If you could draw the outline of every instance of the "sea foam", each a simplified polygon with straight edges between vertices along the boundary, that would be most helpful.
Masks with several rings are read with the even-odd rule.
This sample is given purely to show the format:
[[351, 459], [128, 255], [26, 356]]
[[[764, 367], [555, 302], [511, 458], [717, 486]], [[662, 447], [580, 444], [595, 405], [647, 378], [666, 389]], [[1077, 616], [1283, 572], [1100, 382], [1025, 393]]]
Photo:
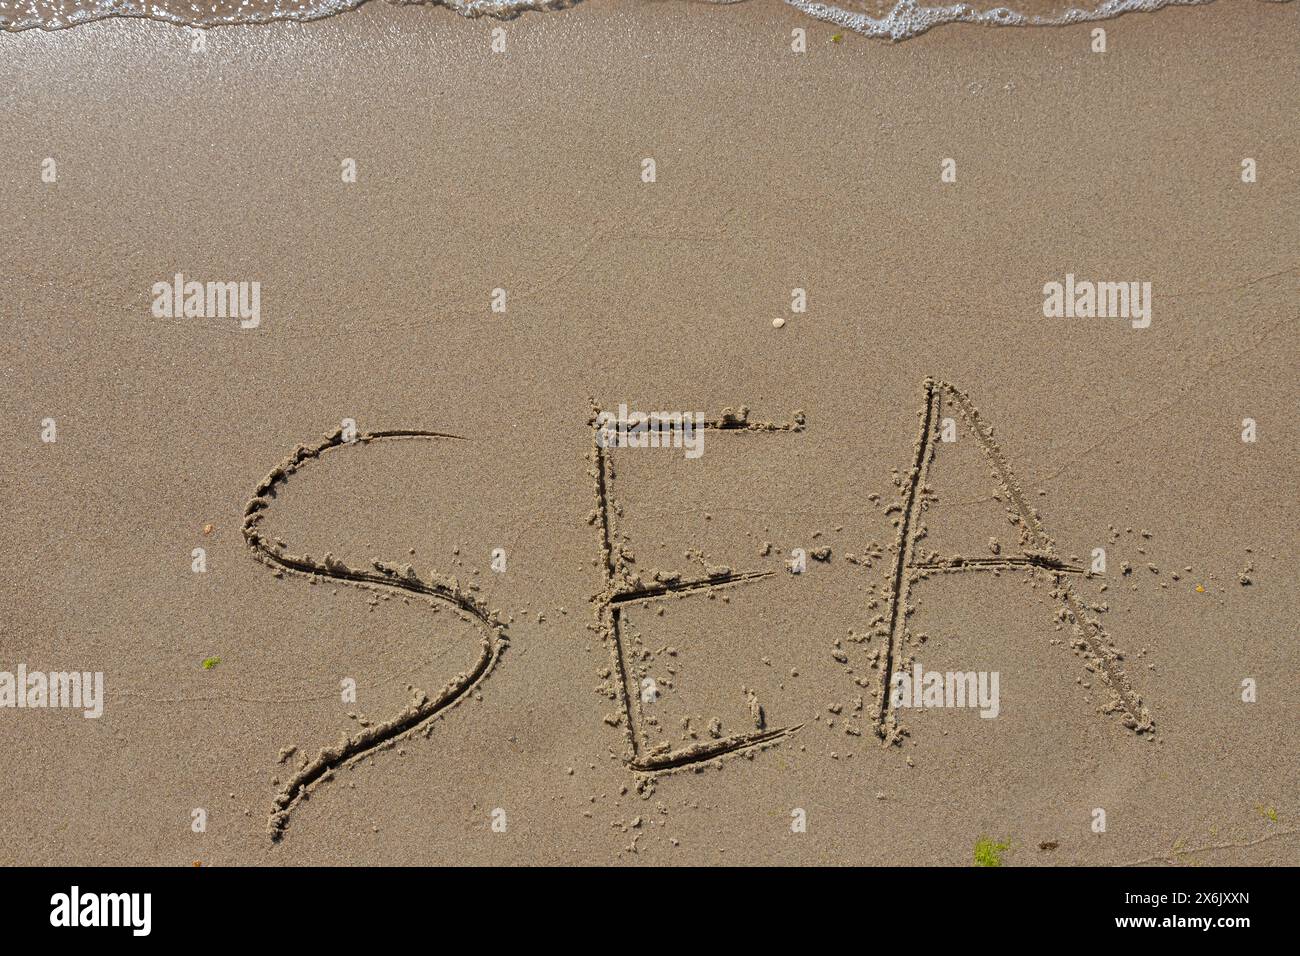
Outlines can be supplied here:
[[[32, 29], [56, 30], [111, 17], [146, 18], [178, 25], [205, 27], [284, 20], [303, 21], [318, 19], [358, 8], [368, 0], [209, 0], [203, 3], [187, 0], [0, 0], [0, 29], [15, 32]], [[1191, 6], [1209, 3], [1214, 0], [1102, 0], [1045, 14], [1018, 10], [1016, 6], [993, 6], [989, 3], [928, 3], [924, 0], [898, 0], [886, 13], [882, 2], [876, 9], [879, 15], [847, 8], [861, 4], [861, 0], [841, 0], [843, 6], [811, 0], [783, 0], [809, 16], [871, 37], [902, 41], [949, 22], [1001, 26], [1051, 26], [1107, 19], [1131, 12], [1159, 10], [1167, 6]], [[468, 17], [486, 16], [507, 19], [523, 13], [558, 11], [578, 5], [582, 0], [385, 0], [391, 4], [443, 6]], [[715, 3], [730, 3], [736, 0], [709, 0]], [[1033, 0], [1016, 0], [1023, 7]]]

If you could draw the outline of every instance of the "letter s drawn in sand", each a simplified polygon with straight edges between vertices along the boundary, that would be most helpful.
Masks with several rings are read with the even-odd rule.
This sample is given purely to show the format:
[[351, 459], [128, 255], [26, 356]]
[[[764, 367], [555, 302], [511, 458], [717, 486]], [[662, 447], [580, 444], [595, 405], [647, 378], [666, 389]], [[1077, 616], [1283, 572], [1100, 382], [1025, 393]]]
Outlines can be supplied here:
[[287, 460], [273, 469], [256, 487], [255, 496], [246, 504], [243, 536], [255, 559], [277, 571], [306, 578], [321, 577], [364, 588], [412, 593], [445, 602], [484, 628], [479, 656], [469, 671], [458, 674], [432, 697], [418, 692], [403, 711], [391, 719], [343, 739], [333, 747], [327, 747], [298, 770], [276, 796], [267, 825], [273, 842], [281, 840], [293, 810], [316, 785], [331, 779], [335, 771], [428, 726], [430, 722], [457, 705], [489, 676], [508, 642], [505, 627], [492, 612], [473, 595], [459, 588], [455, 581], [424, 580], [409, 566], [390, 565], [376, 560], [372, 568], [352, 568], [328, 556], [320, 562], [305, 555], [294, 555], [263, 537], [260, 526], [266, 512], [289, 477], [305, 465], [342, 446], [396, 440], [466, 440], [456, 435], [409, 429], [371, 432], [345, 442], [341, 428], [313, 447], [299, 446]]

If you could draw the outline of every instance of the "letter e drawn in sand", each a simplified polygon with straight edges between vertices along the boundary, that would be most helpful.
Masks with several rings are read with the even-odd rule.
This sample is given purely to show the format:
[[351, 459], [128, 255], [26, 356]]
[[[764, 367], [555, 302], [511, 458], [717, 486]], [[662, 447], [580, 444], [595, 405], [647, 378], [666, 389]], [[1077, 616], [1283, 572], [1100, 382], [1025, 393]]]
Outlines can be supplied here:
[[477, 622], [484, 631], [477, 660], [470, 669], [455, 676], [432, 697], [417, 691], [406, 708], [393, 718], [345, 737], [304, 764], [283, 787], [275, 798], [267, 825], [273, 842], [281, 840], [293, 809], [319, 784], [330, 780], [338, 769], [423, 730], [428, 734], [432, 722], [458, 704], [489, 676], [508, 642], [505, 626], [476, 596], [460, 588], [455, 579], [422, 578], [412, 567], [375, 561], [372, 567], [352, 568], [328, 555], [319, 561], [305, 555], [293, 555], [277, 542], [267, 540], [260, 527], [269, 507], [294, 473], [338, 447], [402, 440], [466, 441], [461, 436], [411, 429], [379, 431], [359, 435], [347, 442], [341, 428], [313, 447], [299, 445], [289, 458], [276, 467], [258, 484], [253, 498], [246, 505], [242, 534], [255, 559], [276, 571], [306, 578], [327, 578], [360, 588], [416, 594], [452, 605], [465, 620]]
[[[898, 743], [902, 733], [893, 704], [892, 677], [902, 665], [909, 637], [905, 619], [914, 611], [909, 604], [911, 586], [931, 573], [948, 573], [1020, 568], [1051, 576], [1054, 586], [1052, 597], [1059, 603], [1076, 636], [1072, 646], [1083, 655], [1113, 694], [1103, 713], [1123, 713], [1123, 726], [1139, 734], [1153, 733], [1153, 719], [1121, 667], [1121, 658], [1098, 619], [1089, 615], [1067, 576], [1083, 574], [1084, 570], [1061, 561], [1035, 510], [1030, 506], [991, 430], [967, 395], [948, 383], [927, 378], [924, 383], [925, 404], [921, 414], [921, 429], [914, 448], [914, 461], [903, 487], [903, 499], [892, 579], [889, 586], [888, 611], [879, 656], [884, 661], [876, 689], [875, 723], [878, 735], [888, 743]], [[957, 557], [949, 559], [918, 560], [916, 554], [921, 532], [921, 516], [933, 495], [928, 485], [929, 470], [936, 454], [941, 406], [946, 397], [979, 443], [997, 481], [1000, 494], [1020, 532], [1022, 555], [1001, 555], [990, 558]]]
[[[631, 770], [646, 777], [695, 768], [708, 761], [774, 746], [800, 729], [800, 724], [771, 729], [761, 726], [753, 732], [739, 733], [675, 748], [665, 744], [652, 748], [645, 733], [641, 694], [634, 683], [623, 639], [623, 608], [630, 603], [673, 594], [706, 594], [715, 589], [749, 583], [771, 576], [774, 572], [763, 570], [720, 573], [693, 578], [683, 578], [652, 584], [628, 584], [621, 549], [614, 547], [614, 514], [622, 513], [613, 496], [614, 469], [609, 447], [600, 440], [601, 410], [592, 403], [593, 467], [590, 472], [595, 484], [596, 511], [595, 518], [602, 556], [603, 590], [592, 599], [599, 631], [610, 650], [625, 739], [624, 764]], [[801, 413], [792, 423], [751, 422], [743, 405], [738, 415], [726, 410], [718, 420], [704, 420], [702, 428], [728, 435], [802, 432], [804, 426]]]

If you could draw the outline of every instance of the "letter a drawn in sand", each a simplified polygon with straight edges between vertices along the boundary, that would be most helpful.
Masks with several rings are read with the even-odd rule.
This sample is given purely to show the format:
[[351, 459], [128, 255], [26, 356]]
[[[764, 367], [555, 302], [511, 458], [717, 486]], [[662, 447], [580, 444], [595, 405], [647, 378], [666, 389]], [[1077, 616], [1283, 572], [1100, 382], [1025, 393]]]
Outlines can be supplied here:
[[255, 559], [278, 572], [310, 579], [325, 578], [371, 590], [417, 594], [452, 605], [467, 620], [475, 622], [483, 628], [479, 657], [469, 671], [458, 674], [432, 697], [417, 691], [405, 709], [395, 717], [346, 737], [303, 764], [276, 796], [267, 825], [274, 843], [282, 838], [292, 811], [318, 785], [331, 779], [336, 771], [421, 730], [431, 732], [431, 722], [458, 704], [490, 675], [508, 642], [504, 624], [476, 596], [461, 589], [454, 579], [422, 578], [409, 566], [374, 561], [372, 567], [352, 568], [328, 555], [318, 561], [308, 556], [290, 554], [280, 543], [264, 538], [260, 525], [269, 507], [294, 473], [338, 447], [396, 440], [441, 440], [466, 441], [459, 436], [411, 429], [371, 432], [346, 441], [340, 428], [315, 447], [299, 446], [288, 459], [273, 469], [257, 486], [254, 497], [246, 504], [243, 535]]
[[[876, 689], [875, 723], [878, 735], [888, 743], [898, 743], [901, 734], [892, 700], [892, 676], [902, 665], [910, 636], [905, 623], [913, 609], [909, 604], [911, 586], [930, 573], [1022, 568], [1051, 576], [1054, 584], [1052, 596], [1060, 605], [1075, 634], [1074, 647], [1084, 655], [1114, 697], [1103, 709], [1106, 713], [1122, 712], [1124, 727], [1139, 733], [1153, 732], [1153, 719], [1121, 668], [1120, 657], [1100, 622], [1088, 613], [1067, 577], [1085, 572], [1060, 560], [1036, 512], [1028, 503], [1008, 461], [968, 396], [949, 383], [927, 379], [924, 384], [925, 399], [920, 433], [914, 447], [914, 462], [903, 488], [903, 502], [886, 618], [887, 629], [882, 632], [880, 679]], [[915, 553], [921, 533], [921, 516], [932, 495], [927, 481], [938, 444], [941, 405], [947, 397], [982, 448], [1020, 532], [1022, 554], [984, 558], [957, 557], [945, 560], [919, 561]]]

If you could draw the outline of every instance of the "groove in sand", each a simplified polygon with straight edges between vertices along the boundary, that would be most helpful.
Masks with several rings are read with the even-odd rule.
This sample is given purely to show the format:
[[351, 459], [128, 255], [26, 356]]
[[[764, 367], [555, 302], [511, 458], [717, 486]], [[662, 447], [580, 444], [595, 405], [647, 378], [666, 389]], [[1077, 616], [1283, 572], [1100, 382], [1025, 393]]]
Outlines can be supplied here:
[[[727, 572], [647, 586], [626, 584], [619, 550], [614, 546], [611, 514], [613, 470], [609, 449], [600, 442], [597, 422], [600, 410], [593, 405], [591, 418], [596, 516], [602, 557], [603, 589], [593, 600], [598, 629], [609, 645], [615, 685], [623, 720], [625, 742], [624, 765], [645, 777], [699, 767], [706, 762], [731, 755], [775, 745], [800, 729], [800, 725], [737, 734], [672, 749], [651, 751], [641, 723], [640, 695], [630, 681], [623, 643], [622, 608], [631, 603], [668, 595], [711, 591], [771, 576], [772, 571]], [[803, 414], [797, 412], [792, 424], [749, 420], [745, 405], [736, 412], [725, 410], [719, 419], [705, 421], [704, 427], [725, 432], [748, 433], [797, 432], [804, 430]]]
[[263, 536], [260, 526], [268, 508], [291, 476], [308, 462], [317, 460], [326, 452], [347, 445], [364, 445], [375, 441], [437, 439], [465, 441], [460, 436], [413, 429], [396, 429], [362, 434], [348, 443], [339, 429], [315, 446], [299, 446], [288, 459], [274, 468], [257, 486], [255, 496], [246, 504], [243, 535], [255, 559], [277, 571], [312, 578], [327, 578], [362, 588], [392, 590], [422, 595], [449, 603], [469, 619], [479, 621], [489, 632], [481, 641], [480, 655], [471, 669], [456, 676], [432, 698], [417, 691], [406, 708], [394, 718], [344, 738], [332, 747], [327, 747], [298, 770], [277, 795], [267, 824], [273, 841], [281, 840], [293, 809], [310, 795], [313, 786], [331, 778], [334, 772], [417, 731], [459, 703], [491, 673], [508, 642], [505, 628], [496, 615], [473, 595], [461, 589], [455, 580], [422, 579], [409, 565], [392, 565], [375, 560], [372, 569], [350, 567], [327, 554], [322, 561], [289, 553]]
[[[888, 626], [876, 702], [876, 730], [886, 742], [898, 742], [900, 733], [891, 698], [892, 675], [904, 651], [912, 572], [981, 570], [1018, 567], [1052, 575], [1054, 586], [1053, 597], [1060, 601], [1076, 635], [1075, 645], [1094, 665], [1115, 697], [1102, 711], [1123, 713], [1123, 726], [1140, 734], [1153, 732], [1153, 719], [1120, 665], [1121, 657], [1098, 620], [1089, 617], [1065, 575], [1084, 572], [1059, 560], [1038, 516], [1028, 504], [1006, 458], [968, 396], [949, 383], [928, 379], [924, 383], [925, 403], [911, 471], [906, 484], [889, 605]], [[1024, 539], [1030, 546], [1024, 555], [994, 558], [956, 558], [943, 561], [917, 562], [914, 557], [930, 467], [935, 457], [939, 407], [946, 395], [979, 442], [994, 471], [1001, 492], [1011, 504]]]

